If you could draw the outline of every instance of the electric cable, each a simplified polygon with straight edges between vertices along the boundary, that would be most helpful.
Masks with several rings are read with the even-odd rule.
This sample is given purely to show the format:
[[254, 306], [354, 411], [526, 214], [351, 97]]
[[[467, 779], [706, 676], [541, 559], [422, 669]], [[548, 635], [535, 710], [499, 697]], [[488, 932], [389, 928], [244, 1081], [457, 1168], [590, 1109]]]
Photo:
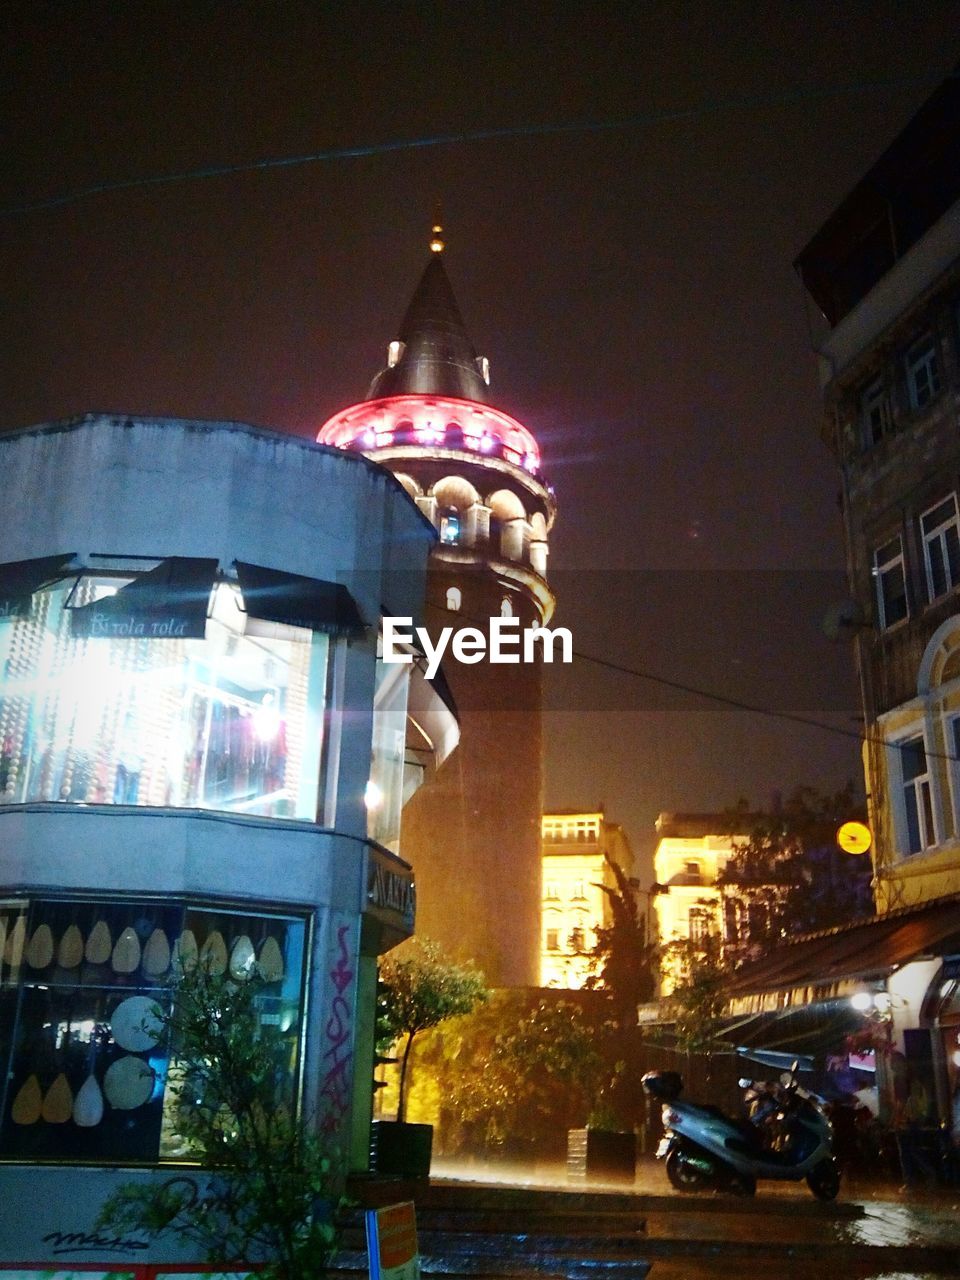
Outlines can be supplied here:
[[[572, 657], [618, 674], [636, 678], [679, 692], [704, 699], [741, 712], [785, 721], [850, 739], [862, 743], [904, 751], [909, 744], [869, 736], [864, 733], [801, 714], [746, 701], [709, 689], [621, 663], [573, 647]], [[489, 622], [490, 618], [480, 618], [430, 603], [427, 607], [454, 617], [465, 618], [472, 625], [482, 625]], [[960, 763], [960, 755], [925, 749], [925, 758]]]
[[[10, 217], [59, 208], [97, 196], [122, 191], [276, 169], [453, 145], [505, 139], [613, 131], [694, 120], [722, 112], [789, 105], [810, 100], [928, 85], [935, 79], [931, 76], [905, 76], [824, 86], [808, 86], [774, 93], [741, 95], [704, 102], [690, 107], [666, 109], [604, 119], [579, 119], [486, 128], [320, 150], [311, 153], [226, 164], [101, 182], [46, 197], [0, 208], [0, 217]], [[958, 70], [944, 78], [960, 77]]]

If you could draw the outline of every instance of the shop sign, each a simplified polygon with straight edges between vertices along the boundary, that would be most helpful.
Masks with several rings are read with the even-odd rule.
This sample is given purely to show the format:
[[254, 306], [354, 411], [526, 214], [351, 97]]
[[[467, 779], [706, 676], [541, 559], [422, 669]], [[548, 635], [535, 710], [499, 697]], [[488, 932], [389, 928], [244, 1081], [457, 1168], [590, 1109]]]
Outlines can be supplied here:
[[394, 868], [379, 859], [374, 852], [369, 866], [367, 899], [370, 906], [397, 914], [401, 917], [405, 926], [412, 930], [415, 919], [415, 887], [412, 874], [404, 869]]
[[365, 1212], [370, 1280], [419, 1280], [420, 1267], [414, 1202], [408, 1201]]

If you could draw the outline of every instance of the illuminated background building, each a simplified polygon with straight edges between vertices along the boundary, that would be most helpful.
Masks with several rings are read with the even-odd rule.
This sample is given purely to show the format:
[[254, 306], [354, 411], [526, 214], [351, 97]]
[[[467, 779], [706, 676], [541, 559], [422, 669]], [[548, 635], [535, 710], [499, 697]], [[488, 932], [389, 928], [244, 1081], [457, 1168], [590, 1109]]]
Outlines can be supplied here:
[[[76, 1240], [92, 1230], [100, 1203], [119, 1182], [169, 1176], [163, 1165], [186, 1155], [166, 1086], [168, 1046], [142, 1030], [152, 1003], [170, 999], [169, 976], [192, 955], [240, 980], [258, 963], [269, 980], [261, 1001], [262, 1017], [290, 1035], [293, 1092], [300, 1106], [365, 1168], [369, 1132], [376, 956], [413, 931], [410, 867], [370, 840], [363, 799], [376, 744], [402, 733], [410, 666], [383, 667], [375, 655], [380, 612], [419, 615], [432, 530], [388, 473], [361, 458], [240, 424], [89, 416], [0, 438], [0, 470], [20, 503], [0, 523], [0, 720], [3, 794], [0, 809], [0, 1200], [6, 1207], [1, 1260], [12, 1262], [52, 1257], [51, 1231]], [[395, 843], [392, 821], [403, 791], [403, 750], [372, 761], [384, 799], [372, 834]], [[164, 1238], [163, 1252], [59, 1250], [56, 1267], [75, 1261], [145, 1262], [177, 1254]], [[430, 725], [430, 690], [419, 689], [421, 718]]]
[[542, 852], [543, 886], [540, 984], [545, 987], [580, 988], [594, 970], [588, 954], [597, 942], [596, 927], [611, 923], [609, 899], [600, 886], [616, 887], [608, 859], [614, 860], [629, 879], [633, 872], [633, 855], [623, 828], [606, 820], [603, 810], [547, 813], [542, 816]]
[[[363, 453], [391, 470], [439, 533], [428, 576], [426, 619], [432, 637], [444, 626], [484, 626], [490, 617], [515, 616], [523, 627], [549, 621], [555, 602], [546, 580], [549, 531], [555, 515], [554, 495], [542, 475], [539, 446], [527, 428], [490, 403], [488, 361], [478, 356], [464, 326], [441, 259], [440, 228], [435, 228], [431, 256], [382, 369], [364, 401], [336, 413], [318, 433], [320, 442]], [[414, 864], [418, 896], [417, 933], [434, 939], [451, 953], [475, 960], [495, 986], [536, 985], [539, 974], [540, 906], [540, 819], [542, 804], [541, 668], [539, 662], [515, 665], [452, 665], [446, 671], [460, 717], [460, 748], [411, 800], [404, 812], [404, 856]]]

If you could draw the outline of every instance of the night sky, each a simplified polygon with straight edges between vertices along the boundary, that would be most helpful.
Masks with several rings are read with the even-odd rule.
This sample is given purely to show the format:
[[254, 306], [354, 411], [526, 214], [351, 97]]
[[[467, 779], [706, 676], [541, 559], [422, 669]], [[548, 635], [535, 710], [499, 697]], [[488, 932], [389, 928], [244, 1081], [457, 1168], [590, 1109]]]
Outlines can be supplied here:
[[[559, 613], [580, 651], [731, 698], [827, 722], [855, 736], [857, 703], [850, 650], [822, 637], [821, 614], [844, 594], [836, 477], [819, 433], [814, 316], [791, 269], [794, 256], [960, 57], [960, 3], [802, 0], [600, 3], [133, 3], [4, 4], [1, 8], [0, 427], [16, 427], [93, 410], [239, 420], [311, 436], [332, 412], [364, 397], [424, 266], [434, 202], [441, 201], [448, 246], [444, 262], [477, 349], [492, 360], [492, 400], [535, 432], [561, 508], [550, 549]], [[832, 788], [860, 774], [856, 737], [737, 710], [581, 661], [549, 682], [547, 804], [558, 807], [605, 805], [642, 850], [651, 847], [657, 811], [719, 808], [807, 782]], [[102, 184], [347, 149], [366, 154], [109, 191], [46, 208], [9, 212]]]

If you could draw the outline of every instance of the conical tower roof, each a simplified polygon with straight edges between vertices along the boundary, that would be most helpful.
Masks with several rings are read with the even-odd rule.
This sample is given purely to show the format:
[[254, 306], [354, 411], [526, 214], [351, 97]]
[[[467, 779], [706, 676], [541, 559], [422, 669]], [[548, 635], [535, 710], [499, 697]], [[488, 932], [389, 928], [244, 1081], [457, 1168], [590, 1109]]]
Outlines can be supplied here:
[[399, 334], [401, 346], [398, 360], [375, 377], [368, 391], [368, 399], [410, 394], [446, 396], [487, 403], [487, 387], [481, 372], [476, 352], [468, 335], [442, 262], [440, 252], [434, 251], [431, 256], [403, 319]]

